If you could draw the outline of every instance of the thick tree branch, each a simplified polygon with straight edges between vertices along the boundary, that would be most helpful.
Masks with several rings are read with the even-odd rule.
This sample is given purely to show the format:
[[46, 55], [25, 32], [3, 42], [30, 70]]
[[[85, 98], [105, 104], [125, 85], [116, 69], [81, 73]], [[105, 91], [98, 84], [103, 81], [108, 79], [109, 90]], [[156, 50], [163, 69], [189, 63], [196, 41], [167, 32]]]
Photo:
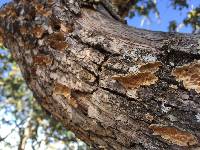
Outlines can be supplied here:
[[80, 7], [79, 2], [74, 0], [68, 1], [49, 0], [47, 1], [33, 1], [29, 2], [23, 0], [8, 5], [1, 10], [1, 17], [0, 24], [2, 40], [7, 48], [9, 48], [13, 56], [19, 65], [29, 87], [33, 92], [39, 103], [56, 118], [64, 124], [69, 129], [76, 133], [77, 136], [89, 144], [96, 148], [117, 149], [186, 149], [199, 148], [200, 132], [200, 98], [199, 94], [200, 90], [199, 79], [200, 79], [199, 44], [198, 42], [200, 35], [196, 35], [172, 33], [155, 32], [137, 29], [128, 26], [114, 20], [92, 9]]

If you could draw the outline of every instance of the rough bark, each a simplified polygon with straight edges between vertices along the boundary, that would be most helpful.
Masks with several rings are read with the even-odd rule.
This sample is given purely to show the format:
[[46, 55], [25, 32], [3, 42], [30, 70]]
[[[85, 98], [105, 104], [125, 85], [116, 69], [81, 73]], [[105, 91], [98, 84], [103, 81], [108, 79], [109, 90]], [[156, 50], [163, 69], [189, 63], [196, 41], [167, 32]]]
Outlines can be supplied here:
[[35, 0], [33, 1], [23, 0], [13, 2], [1, 9], [0, 18], [0, 33], [5, 46], [10, 49], [12, 55], [19, 65], [27, 84], [42, 107], [48, 111], [68, 129], [72, 130], [80, 139], [91, 145], [96, 149], [136, 149], [167, 150], [178, 149], [182, 150], [187, 149], [200, 149], [200, 131], [200, 48], [199, 35], [156, 32], [142, 30], [130, 27], [112, 19], [102, 8], [97, 11], [90, 8], [84, 8], [79, 5], [79, 1], [73, 0]]

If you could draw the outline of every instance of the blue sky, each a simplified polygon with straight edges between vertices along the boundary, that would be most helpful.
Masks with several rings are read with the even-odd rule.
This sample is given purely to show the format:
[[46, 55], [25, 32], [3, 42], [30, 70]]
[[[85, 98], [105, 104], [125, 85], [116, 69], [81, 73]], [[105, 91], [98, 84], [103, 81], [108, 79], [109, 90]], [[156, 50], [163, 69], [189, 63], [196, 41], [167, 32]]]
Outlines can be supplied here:
[[[168, 31], [168, 27], [169, 21], [174, 20], [178, 21], [177, 22], [177, 23], [181, 23], [186, 16], [188, 10], [186, 9], [181, 10], [183, 11], [174, 10], [170, 5], [170, 0], [157, 0], [158, 5], [157, 5], [160, 12], [160, 20], [157, 19], [153, 13], [151, 13], [150, 18], [152, 20], [145, 20], [143, 24], [143, 26], [141, 26], [141, 20], [145, 19], [142, 17], [137, 16], [132, 19], [128, 19], [128, 24], [135, 27], [140, 28], [142, 28], [157, 31]], [[200, 0], [188, 0], [190, 4], [190, 5], [189, 9], [193, 9], [191, 8], [200, 5]], [[184, 27], [179, 30], [179, 32], [191, 32], [192, 30], [190, 26], [186, 27]], [[5, 3], [10, 1], [12, 0], [0, 0], [0, 6]]]
[[[173, 7], [170, 6], [170, 0], [157, 0], [157, 4], [158, 9], [160, 12], [160, 21], [156, 18], [154, 14], [151, 13], [150, 17], [151, 21], [149, 25], [148, 26], [148, 21], [145, 21], [145, 22], [142, 27], [141, 25], [141, 21], [142, 17], [138, 17], [138, 16], [130, 20], [128, 20], [128, 24], [136, 27], [143, 28], [151, 30], [160, 31], [168, 31], [168, 27], [169, 21], [174, 20], [175, 20], [180, 24], [187, 15], [188, 10], [189, 9], [190, 10], [194, 7], [199, 6], [200, 4], [200, 0], [188, 0], [188, 1], [190, 5], [188, 9], [186, 9], [181, 10], [183, 11], [174, 10]], [[178, 32], [191, 32], [192, 28], [189, 26], [188, 27], [184, 27]]]
[[8, 2], [12, 0], [0, 0], [0, 7], [3, 3], [4, 4]]

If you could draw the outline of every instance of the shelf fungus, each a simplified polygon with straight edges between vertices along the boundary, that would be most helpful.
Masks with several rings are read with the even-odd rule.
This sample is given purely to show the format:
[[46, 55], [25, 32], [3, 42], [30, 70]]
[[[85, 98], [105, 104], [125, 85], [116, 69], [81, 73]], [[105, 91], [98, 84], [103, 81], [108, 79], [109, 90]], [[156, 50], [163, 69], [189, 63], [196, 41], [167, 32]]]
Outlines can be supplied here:
[[48, 40], [51, 47], [56, 50], [63, 51], [70, 46], [68, 44], [65, 40], [65, 38], [63, 33], [62, 32], [58, 32], [56, 33], [55, 33], [51, 35], [50, 36]]
[[64, 32], [65, 33], [69, 33], [73, 32], [73, 28], [72, 25], [65, 24], [61, 23], [60, 26], [60, 31]]
[[60, 95], [64, 96], [67, 101], [68, 104], [73, 107], [76, 108], [78, 107], [77, 101], [71, 96], [71, 89], [65, 85], [59, 83], [55, 83], [53, 91], [54, 96], [55, 95]]
[[182, 81], [185, 88], [189, 90], [193, 89], [194, 90], [198, 93], [200, 93], [200, 61], [195, 60], [195, 61], [189, 64], [186, 64], [186, 65], [175, 68], [172, 72], [172, 75], [175, 76], [176, 80], [180, 82], [181, 81]]
[[0, 29], [0, 44], [1, 44], [5, 43], [3, 42], [4, 40], [3, 41], [4, 31], [1, 27]]
[[52, 11], [50, 10], [45, 10], [45, 9], [44, 5], [40, 3], [35, 3], [37, 4], [34, 4], [36, 12], [39, 14], [44, 16], [47, 17], [51, 15], [52, 15]]
[[148, 86], [154, 84], [155, 84], [158, 79], [155, 74], [156, 71], [158, 71], [159, 67], [162, 65], [161, 62], [151, 62], [151, 63], [140, 65], [140, 66], [137, 73], [130, 74], [124, 75], [116, 75], [111, 78], [115, 80], [116, 80], [120, 83], [121, 83], [123, 87], [127, 90], [127, 94], [133, 97], [136, 93], [137, 89], [141, 86]]
[[7, 13], [6, 12], [5, 7], [4, 9], [0, 11], [0, 19], [4, 19], [5, 18]]
[[22, 25], [19, 29], [19, 30], [21, 34], [22, 35], [26, 35], [30, 33], [30, 32], [27, 27], [23, 26]]
[[51, 41], [50, 44], [50, 46], [54, 49], [61, 51], [64, 51], [67, 47], [68, 49], [68, 44], [66, 42], [60, 41]]
[[45, 31], [45, 30], [42, 26], [37, 26], [33, 28], [32, 31], [33, 36], [39, 39], [40, 37], [41, 39], [43, 35]]
[[0, 18], [2, 19], [6, 17], [7, 16], [12, 17], [16, 17], [17, 16], [15, 8], [14, 9], [13, 5], [9, 4], [5, 6], [0, 12]]
[[34, 5], [37, 12], [38, 10], [40, 12], [44, 10], [44, 5], [40, 3], [37, 3]]
[[33, 56], [33, 64], [36, 65], [46, 66], [51, 64], [53, 60], [51, 60], [53, 59], [49, 57], [51, 56], [43, 55], [35, 55], [37, 56]]
[[158, 135], [162, 137], [164, 139], [170, 143], [175, 144], [181, 146], [190, 146], [198, 144], [198, 141], [196, 137], [189, 132], [188, 131], [184, 131], [175, 127], [170, 126], [166, 126], [159, 124], [152, 124], [148, 127], [154, 131], [153, 135]]

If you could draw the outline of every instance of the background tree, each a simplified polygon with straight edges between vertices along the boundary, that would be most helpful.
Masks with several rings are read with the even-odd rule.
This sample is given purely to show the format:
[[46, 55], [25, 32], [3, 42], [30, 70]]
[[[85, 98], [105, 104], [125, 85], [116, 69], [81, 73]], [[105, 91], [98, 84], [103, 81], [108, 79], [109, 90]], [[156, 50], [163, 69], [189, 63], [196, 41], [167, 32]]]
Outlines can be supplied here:
[[[0, 119], [3, 124], [13, 128], [9, 134], [0, 138], [4, 146], [17, 147], [20, 149], [24, 149], [25, 145], [31, 145], [33, 149], [37, 149], [41, 144], [45, 144], [51, 146], [50, 143], [54, 143], [57, 141], [67, 141], [63, 144], [68, 144], [71, 142], [77, 142], [77, 140], [72, 133], [66, 131], [61, 125], [49, 118], [49, 116], [44, 114], [41, 109], [33, 99], [30, 93], [31, 92], [27, 92], [27, 88], [24, 83], [19, 73], [15, 63], [13, 61], [5, 49], [1, 51], [1, 60], [2, 64], [1, 75], [1, 95], [2, 102], [1, 108], [2, 114], [8, 114], [8, 116], [4, 116]], [[129, 13], [129, 17], [134, 17], [136, 13], [141, 15], [148, 16], [151, 11], [159, 15], [159, 11], [156, 7], [156, 1], [140, 1], [135, 1], [131, 6], [132, 8]], [[198, 7], [188, 12], [188, 17], [184, 20], [183, 24], [188, 25], [192, 25], [194, 32], [198, 33], [200, 25], [199, 16], [199, 9]], [[171, 1], [172, 7], [173, 5], [176, 10], [177, 6], [180, 10], [185, 7], [189, 7], [187, 1]], [[19, 135], [19, 140], [14, 144], [10, 141], [8, 137], [14, 133]], [[178, 26], [175, 21], [170, 22], [169, 31], [175, 31]], [[84, 148], [85, 145], [80, 144], [79, 148]], [[46, 137], [42, 139], [41, 138], [42, 135]]]

